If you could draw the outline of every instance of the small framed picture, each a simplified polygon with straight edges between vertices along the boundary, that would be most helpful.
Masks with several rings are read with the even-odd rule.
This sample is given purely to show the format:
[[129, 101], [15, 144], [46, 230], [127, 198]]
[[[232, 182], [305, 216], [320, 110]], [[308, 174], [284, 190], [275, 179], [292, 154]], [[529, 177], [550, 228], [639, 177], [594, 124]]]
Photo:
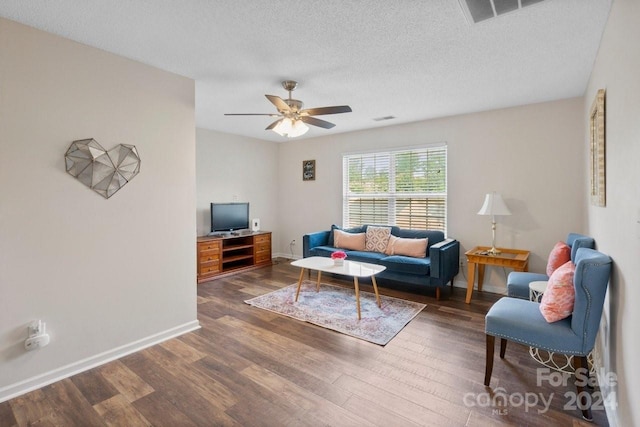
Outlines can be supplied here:
[[311, 181], [315, 180], [316, 174], [316, 164], [315, 160], [304, 160], [303, 163], [302, 167], [302, 171], [303, 181]]

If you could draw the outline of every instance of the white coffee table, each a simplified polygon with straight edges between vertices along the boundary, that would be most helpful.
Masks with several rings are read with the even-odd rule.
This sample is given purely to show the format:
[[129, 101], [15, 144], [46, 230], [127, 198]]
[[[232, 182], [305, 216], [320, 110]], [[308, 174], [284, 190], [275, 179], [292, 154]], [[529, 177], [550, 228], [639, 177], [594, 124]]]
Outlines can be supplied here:
[[358, 277], [370, 277], [372, 281], [377, 303], [380, 308], [381, 304], [375, 276], [387, 268], [380, 265], [345, 260], [343, 265], [335, 265], [334, 261], [330, 258], [317, 256], [305, 258], [293, 262], [290, 264], [301, 268], [295, 300], [297, 302], [305, 270], [314, 270], [318, 272], [316, 288], [317, 293], [319, 289], [322, 272], [339, 274], [353, 277], [355, 292], [358, 320], [361, 320]]

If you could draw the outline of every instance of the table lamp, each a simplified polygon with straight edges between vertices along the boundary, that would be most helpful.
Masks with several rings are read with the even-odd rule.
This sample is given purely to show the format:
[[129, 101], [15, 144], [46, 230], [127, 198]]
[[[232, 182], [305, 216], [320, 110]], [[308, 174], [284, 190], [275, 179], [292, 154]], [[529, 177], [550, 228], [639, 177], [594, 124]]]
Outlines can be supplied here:
[[495, 238], [496, 224], [495, 215], [511, 215], [510, 211], [499, 193], [493, 192], [486, 194], [482, 208], [478, 211], [478, 215], [492, 215], [492, 248], [488, 251], [489, 255], [496, 255], [501, 252], [495, 248]]

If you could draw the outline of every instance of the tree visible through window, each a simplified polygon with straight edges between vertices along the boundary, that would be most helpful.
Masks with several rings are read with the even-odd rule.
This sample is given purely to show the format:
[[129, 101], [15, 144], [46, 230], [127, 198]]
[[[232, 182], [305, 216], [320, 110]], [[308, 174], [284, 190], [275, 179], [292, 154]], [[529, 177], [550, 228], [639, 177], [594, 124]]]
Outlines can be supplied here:
[[351, 154], [343, 156], [343, 226], [356, 226], [366, 224], [379, 224], [396, 225], [403, 228], [443, 230], [446, 234], [447, 180], [447, 145], [441, 145], [423, 148], [362, 154]]

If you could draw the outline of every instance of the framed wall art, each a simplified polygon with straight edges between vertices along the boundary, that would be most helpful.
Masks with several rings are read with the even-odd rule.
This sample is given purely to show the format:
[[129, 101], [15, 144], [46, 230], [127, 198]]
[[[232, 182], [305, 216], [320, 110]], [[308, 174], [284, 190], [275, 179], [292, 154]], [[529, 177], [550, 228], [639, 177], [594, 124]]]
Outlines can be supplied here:
[[605, 158], [605, 89], [598, 90], [590, 111], [589, 123], [590, 165], [590, 193], [591, 205], [606, 207], [606, 181]]
[[302, 167], [302, 171], [303, 181], [311, 181], [315, 180], [316, 174], [316, 164], [315, 160], [304, 160], [303, 163]]

